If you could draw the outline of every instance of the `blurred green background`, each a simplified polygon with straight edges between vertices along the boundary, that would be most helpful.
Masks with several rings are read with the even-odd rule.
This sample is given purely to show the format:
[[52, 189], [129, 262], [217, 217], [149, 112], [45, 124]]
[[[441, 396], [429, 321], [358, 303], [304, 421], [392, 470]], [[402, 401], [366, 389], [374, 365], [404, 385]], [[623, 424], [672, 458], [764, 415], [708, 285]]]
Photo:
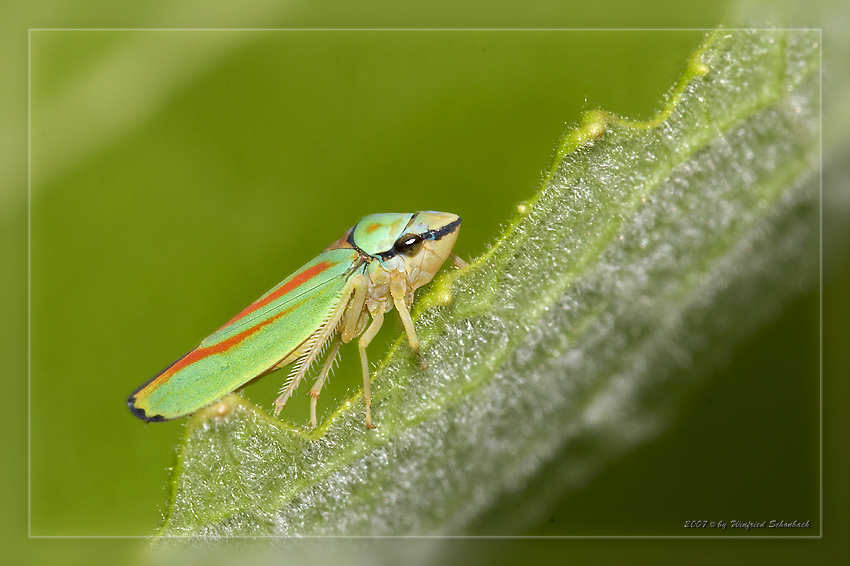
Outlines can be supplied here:
[[[29, 518], [30, 535], [150, 535], [159, 523], [182, 422], [143, 425], [126, 411], [126, 395], [315, 254], [365, 214], [383, 211], [448, 210], [465, 218], [456, 252], [470, 259], [483, 251], [519, 202], [533, 194], [560, 135], [588, 109], [602, 108], [634, 119], [651, 117], [705, 31], [154, 31], [37, 30], [29, 33], [29, 59], [23, 49], [27, 26], [359, 26], [714, 27], [729, 18], [729, 3], [582, 3], [519, 11], [502, 3], [478, 3], [462, 10], [441, 5], [442, 12], [397, 11], [385, 2], [364, 11], [331, 3], [246, 3], [241, 11], [201, 10], [195, 2], [151, 3], [120, 14], [96, 2], [39, 13], [16, 8], [14, 34], [17, 77], [27, 60], [30, 86], [31, 354], [29, 453], [29, 517], [24, 515], [25, 489], [6, 489], [4, 509], [22, 510], [3, 518], [6, 532], [21, 533]], [[803, 296], [749, 342], [690, 400], [677, 424], [658, 441], [607, 469], [583, 490], [556, 503], [548, 520], [522, 534], [652, 534], [744, 501], [756, 512], [780, 496], [791, 511], [819, 521], [818, 416], [818, 300], [817, 293]], [[348, 348], [319, 405], [325, 415], [359, 387], [355, 352]], [[57, 541], [29, 541], [32, 561], [91, 563]], [[283, 378], [282, 372], [246, 389], [246, 396], [268, 410]], [[22, 197], [4, 197], [4, 231], [24, 227]], [[281, 416], [296, 422], [306, 421], [306, 387]], [[26, 414], [15, 409], [3, 416], [5, 432], [22, 432]], [[561, 556], [554, 543], [536, 546], [544, 559]], [[577, 541], [573, 557], [593, 551], [589, 541]], [[621, 540], [617, 550], [634, 559], [635, 545]], [[21, 346], [20, 336], [3, 326], [9, 344]], [[26, 450], [27, 438], [16, 436], [9, 449]], [[23, 464], [8, 475], [17, 482], [27, 477]], [[373, 362], [381, 359], [382, 343], [369, 349]], [[489, 556], [498, 563], [512, 554], [497, 551]], [[847, 281], [846, 266], [834, 273], [838, 281]], [[123, 556], [124, 547], [97, 545]], [[387, 324], [384, 341], [400, 331]], [[795, 545], [785, 556], [811, 551]], [[25, 265], [25, 254], [15, 253], [16, 266]]]

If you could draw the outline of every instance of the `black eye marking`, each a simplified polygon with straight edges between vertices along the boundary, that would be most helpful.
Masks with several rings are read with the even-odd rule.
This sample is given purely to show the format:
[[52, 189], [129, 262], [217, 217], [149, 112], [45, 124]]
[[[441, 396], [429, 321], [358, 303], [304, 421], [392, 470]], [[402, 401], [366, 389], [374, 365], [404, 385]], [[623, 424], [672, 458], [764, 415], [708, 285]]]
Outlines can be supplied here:
[[421, 250], [423, 243], [423, 237], [417, 234], [408, 233], [401, 236], [394, 244], [393, 248], [396, 253], [407, 256], [414, 256]]

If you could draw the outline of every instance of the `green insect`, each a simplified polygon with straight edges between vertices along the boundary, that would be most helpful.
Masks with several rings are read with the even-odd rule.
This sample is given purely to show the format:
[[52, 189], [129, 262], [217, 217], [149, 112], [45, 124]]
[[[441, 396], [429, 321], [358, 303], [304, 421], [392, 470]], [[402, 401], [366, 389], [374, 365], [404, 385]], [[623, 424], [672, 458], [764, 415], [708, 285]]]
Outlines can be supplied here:
[[410, 314], [414, 291], [431, 280], [445, 261], [450, 258], [459, 268], [465, 264], [452, 252], [462, 220], [454, 213], [425, 212], [376, 214], [367, 216], [316, 257], [242, 311], [189, 352], [130, 395], [128, 405], [134, 415], [145, 421], [165, 421], [190, 414], [259, 377], [293, 363], [293, 369], [274, 403], [277, 416], [310, 368], [329, 343], [329, 354], [311, 390], [310, 424], [317, 426], [316, 409], [317, 401], [341, 345], [357, 337], [362, 367], [366, 426], [372, 429], [370, 379], [366, 349], [382, 325], [385, 314], [395, 307], [400, 316], [411, 348], [419, 357], [423, 371], [427, 366], [419, 351], [419, 345]]

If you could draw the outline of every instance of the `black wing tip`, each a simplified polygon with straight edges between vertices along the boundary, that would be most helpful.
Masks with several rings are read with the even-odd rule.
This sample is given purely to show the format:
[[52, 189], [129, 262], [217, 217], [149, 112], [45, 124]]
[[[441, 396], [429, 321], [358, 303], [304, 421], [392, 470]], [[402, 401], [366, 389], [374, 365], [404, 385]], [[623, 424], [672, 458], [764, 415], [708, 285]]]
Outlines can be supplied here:
[[154, 415], [148, 416], [145, 410], [135, 405], [135, 393], [128, 398], [128, 406], [130, 411], [133, 415], [141, 420], [148, 422], [160, 422], [168, 420], [162, 415]]

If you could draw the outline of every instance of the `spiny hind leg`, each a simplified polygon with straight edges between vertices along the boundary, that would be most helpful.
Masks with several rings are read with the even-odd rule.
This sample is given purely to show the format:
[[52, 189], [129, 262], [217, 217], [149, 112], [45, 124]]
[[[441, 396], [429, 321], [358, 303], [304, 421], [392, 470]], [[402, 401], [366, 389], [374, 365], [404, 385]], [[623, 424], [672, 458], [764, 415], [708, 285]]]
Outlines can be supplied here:
[[342, 341], [342, 337], [338, 335], [332, 344], [328, 355], [320, 374], [315, 383], [308, 393], [311, 397], [310, 406], [310, 424], [312, 428], [316, 428], [317, 424], [317, 402], [325, 382], [336, 358]]
[[288, 379], [284, 385], [279, 396], [274, 400], [274, 409], [273, 413], [276, 418], [280, 414], [289, 398], [297, 387], [303, 375], [300, 371], [299, 371]]
[[383, 321], [383, 313], [379, 311], [372, 314], [372, 321], [369, 327], [360, 338], [358, 342], [360, 353], [364, 385], [365, 417], [366, 428], [375, 429], [376, 427], [371, 420], [371, 402], [370, 373], [366, 349], [382, 325]]
[[[291, 372], [280, 391], [280, 395], [274, 400], [274, 416], [277, 417], [284, 407], [287, 401], [299, 384], [307, 369], [303, 363]], [[292, 355], [276, 366], [276, 368], [280, 368], [293, 362]], [[295, 362], [300, 359], [303, 361], [303, 357], [308, 353], [299, 351]]]
[[305, 343], [304, 347], [299, 350], [299, 357], [295, 363], [294, 371], [281, 390], [281, 394], [275, 401], [274, 415], [276, 416], [280, 413], [288, 399], [293, 393], [311, 365], [322, 352], [323, 348], [337, 330], [350, 300], [350, 296], [344, 300], [340, 301], [325, 323], [312, 334]]

